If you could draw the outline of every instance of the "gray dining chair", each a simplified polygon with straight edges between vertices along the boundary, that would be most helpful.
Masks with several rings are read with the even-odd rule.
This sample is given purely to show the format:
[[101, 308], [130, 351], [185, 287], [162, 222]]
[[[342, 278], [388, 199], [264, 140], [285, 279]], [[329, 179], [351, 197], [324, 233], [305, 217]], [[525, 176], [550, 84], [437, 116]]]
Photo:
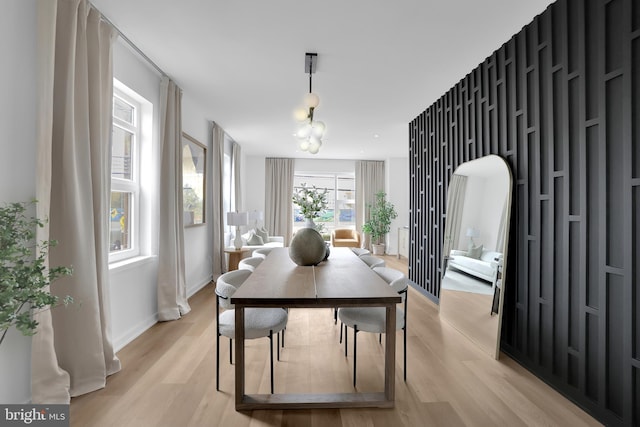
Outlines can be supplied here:
[[238, 269], [243, 269], [248, 270], [252, 272], [257, 268], [264, 259], [265, 258], [259, 257], [251, 257], [247, 258], [244, 258], [239, 261], [238, 265]]
[[[354, 329], [353, 340], [353, 384], [355, 388], [356, 382], [357, 350], [357, 333], [362, 331], [380, 334], [379, 339], [381, 343], [381, 334], [385, 333], [386, 325], [386, 307], [343, 307], [338, 310], [338, 317], [341, 321], [340, 338], [341, 343], [344, 331], [345, 357], [347, 356], [347, 327]], [[372, 269], [395, 290], [400, 294], [404, 305], [404, 309], [396, 308], [396, 330], [404, 330], [404, 380], [406, 383], [406, 351], [407, 335], [406, 326], [408, 281], [405, 275], [400, 271], [386, 267], [377, 267]]]
[[384, 259], [370, 255], [362, 255], [358, 257], [372, 269], [378, 267], [385, 267], [385, 263]]
[[363, 248], [354, 248], [356, 247], [350, 249], [358, 256], [369, 255], [372, 253], [368, 250]]
[[267, 247], [263, 248], [255, 249], [252, 253], [252, 257], [257, 257], [266, 258], [273, 249], [273, 247]]
[[[220, 336], [227, 336], [230, 340], [230, 365], [232, 361], [232, 343], [235, 336], [235, 306], [230, 302], [230, 298], [252, 273], [250, 270], [241, 269], [222, 274], [216, 282], [215, 294], [216, 298], [216, 390], [219, 390], [219, 376]], [[265, 337], [269, 337], [270, 357], [271, 391], [273, 395], [274, 388], [273, 343], [273, 334], [277, 333], [277, 359], [279, 360], [280, 345], [279, 338], [279, 332], [285, 329], [288, 319], [288, 312], [281, 308], [246, 308], [244, 312], [245, 318], [245, 339], [253, 339]], [[225, 311], [220, 313], [221, 306]]]

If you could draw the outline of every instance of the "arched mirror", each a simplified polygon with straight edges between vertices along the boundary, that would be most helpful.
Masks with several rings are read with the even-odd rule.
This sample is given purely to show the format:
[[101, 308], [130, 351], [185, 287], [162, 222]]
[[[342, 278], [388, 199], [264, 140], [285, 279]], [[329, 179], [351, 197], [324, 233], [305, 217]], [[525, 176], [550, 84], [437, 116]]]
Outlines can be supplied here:
[[504, 283], [511, 206], [512, 176], [508, 164], [499, 156], [492, 155], [464, 163], [457, 168], [450, 181], [448, 192], [443, 248], [443, 275], [440, 294], [440, 316], [497, 360], [499, 356], [499, 345], [505, 282]]

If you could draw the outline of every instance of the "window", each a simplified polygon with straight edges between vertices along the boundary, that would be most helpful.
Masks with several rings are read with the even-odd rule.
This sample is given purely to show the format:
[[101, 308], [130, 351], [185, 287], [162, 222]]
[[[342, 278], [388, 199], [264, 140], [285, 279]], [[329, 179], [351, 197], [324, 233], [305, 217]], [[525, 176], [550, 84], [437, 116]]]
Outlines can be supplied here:
[[[355, 228], [355, 177], [350, 174], [308, 174], [296, 173], [294, 177], [294, 191], [297, 191], [303, 183], [309, 186], [315, 186], [320, 189], [327, 189], [328, 208], [319, 218], [314, 219], [314, 222], [321, 227], [319, 231], [327, 233], [336, 228]], [[294, 203], [293, 207], [294, 217], [294, 231], [303, 227], [305, 220], [300, 213], [298, 208]]]
[[108, 214], [109, 224], [109, 261], [119, 261], [140, 254], [140, 209], [141, 192], [140, 173], [143, 165], [141, 151], [145, 139], [145, 132], [143, 132], [144, 116], [150, 114], [151, 104], [121, 83], [114, 79], [113, 113], [113, 121], [111, 147], [112, 151], [111, 163], [111, 188], [110, 209]]

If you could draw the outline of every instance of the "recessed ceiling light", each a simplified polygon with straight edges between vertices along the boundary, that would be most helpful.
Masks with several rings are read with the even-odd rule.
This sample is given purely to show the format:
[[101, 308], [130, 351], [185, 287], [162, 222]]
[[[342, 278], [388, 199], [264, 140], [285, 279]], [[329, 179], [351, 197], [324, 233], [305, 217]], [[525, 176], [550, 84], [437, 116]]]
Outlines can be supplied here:
[[373, 134], [373, 138], [377, 139], [378, 137], [379, 139], [379, 134], [375, 133], [377, 134]]

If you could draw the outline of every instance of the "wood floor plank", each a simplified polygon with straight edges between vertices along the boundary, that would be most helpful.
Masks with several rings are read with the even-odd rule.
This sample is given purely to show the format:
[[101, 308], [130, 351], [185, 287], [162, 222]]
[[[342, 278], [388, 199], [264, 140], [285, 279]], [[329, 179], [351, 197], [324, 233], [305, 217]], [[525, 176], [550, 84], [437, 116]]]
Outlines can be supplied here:
[[[515, 425], [534, 426], [599, 425], [595, 420], [505, 355], [495, 361], [446, 322], [440, 322], [436, 305], [413, 289], [409, 289], [407, 383], [403, 381], [402, 331], [396, 335], [396, 400], [394, 409], [354, 409], [266, 410], [245, 413], [234, 411], [234, 366], [229, 364], [229, 341], [221, 338], [220, 391], [215, 391], [215, 298], [211, 284], [190, 298], [191, 312], [178, 321], [158, 323], [118, 353], [123, 365], [122, 371], [108, 378], [105, 389], [71, 399], [71, 426], [83, 427], [114, 426], [124, 427], [223, 426], [243, 427], [264, 426], [360, 427], [365, 426], [464, 426]], [[275, 362], [275, 388], [277, 393], [313, 392], [352, 392], [352, 343], [353, 330], [349, 335], [348, 357], [344, 357], [344, 346], [339, 343], [339, 324], [334, 326], [332, 309], [295, 309], [290, 311], [284, 347], [281, 351], [281, 361]], [[358, 333], [358, 391], [382, 391], [384, 376], [384, 336], [381, 345], [374, 334]], [[246, 387], [248, 393], [268, 393], [270, 384], [268, 339], [246, 340]], [[387, 267], [406, 269], [406, 261], [386, 256]]]

